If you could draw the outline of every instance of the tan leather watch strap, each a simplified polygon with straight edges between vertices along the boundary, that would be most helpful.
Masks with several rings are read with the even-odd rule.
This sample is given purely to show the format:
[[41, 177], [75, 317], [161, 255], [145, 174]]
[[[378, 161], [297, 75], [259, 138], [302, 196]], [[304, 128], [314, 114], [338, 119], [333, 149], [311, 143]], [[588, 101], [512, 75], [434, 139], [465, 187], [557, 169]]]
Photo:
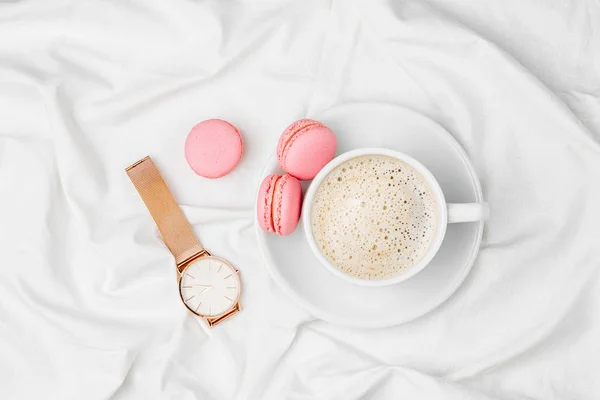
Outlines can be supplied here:
[[161, 234], [166, 245], [173, 255], [179, 269], [187, 261], [204, 252], [203, 248], [196, 237], [189, 223], [180, 209], [155, 165], [149, 156], [148, 156], [126, 168], [126, 172], [137, 190], [155, 222]]

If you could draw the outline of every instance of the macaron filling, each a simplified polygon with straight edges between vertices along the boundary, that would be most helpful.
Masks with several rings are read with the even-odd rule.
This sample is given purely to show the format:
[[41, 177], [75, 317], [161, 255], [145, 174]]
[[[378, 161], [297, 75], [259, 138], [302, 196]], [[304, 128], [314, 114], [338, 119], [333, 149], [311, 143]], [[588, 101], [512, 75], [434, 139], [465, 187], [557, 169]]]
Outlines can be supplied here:
[[[283, 196], [283, 191], [286, 183], [289, 177], [288, 175], [284, 175], [286, 176], [281, 176], [276, 180], [275, 185], [272, 206], [273, 214], [272, 218], [274, 229], [277, 234], [281, 234], [282, 230], [281, 223]], [[277, 193], [280, 196], [276, 199], [275, 197]]]
[[[280, 226], [278, 231], [276, 226], [280, 224], [275, 224], [276, 217], [278, 221], [281, 221], [281, 218], [277, 218], [278, 212], [281, 213], [281, 196], [279, 197], [279, 201], [275, 202], [275, 197], [278, 191], [281, 193], [281, 189], [277, 187], [282, 179], [282, 175], [277, 175], [272, 182], [273, 188], [271, 194], [271, 205], [270, 210], [268, 210], [271, 217], [268, 222], [268, 226], [272, 229], [272, 232], [278, 233], [282, 231]], [[275, 210], [275, 204], [277, 204], [277, 210]]]

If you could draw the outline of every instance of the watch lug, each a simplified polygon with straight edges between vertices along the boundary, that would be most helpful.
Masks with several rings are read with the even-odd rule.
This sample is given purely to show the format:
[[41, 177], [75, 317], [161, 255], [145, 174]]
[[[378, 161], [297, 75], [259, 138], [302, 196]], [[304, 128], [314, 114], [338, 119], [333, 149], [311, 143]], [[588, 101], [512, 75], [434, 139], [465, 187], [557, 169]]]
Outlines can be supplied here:
[[194, 261], [200, 258], [207, 256], [211, 256], [211, 255], [206, 249], [202, 249], [201, 251], [194, 254], [183, 261], [176, 265], [176, 269], [180, 275], [181, 277], [181, 275], [187, 266]]
[[227, 319], [236, 313], [240, 311], [241, 311], [241, 307], [238, 301], [228, 312], [221, 316], [216, 318], [204, 317], [205, 320], [209, 328], [211, 328], [214, 326]]

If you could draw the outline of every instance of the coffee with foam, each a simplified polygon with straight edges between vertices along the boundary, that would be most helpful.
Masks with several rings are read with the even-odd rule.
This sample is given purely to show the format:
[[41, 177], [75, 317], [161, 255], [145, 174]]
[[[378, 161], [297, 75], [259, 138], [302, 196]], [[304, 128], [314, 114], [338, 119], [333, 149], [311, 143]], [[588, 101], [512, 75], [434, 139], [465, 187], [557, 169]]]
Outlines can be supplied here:
[[437, 227], [437, 204], [431, 188], [423, 176], [409, 164], [393, 157], [378, 155], [366, 155], [347, 160], [329, 173], [317, 188], [311, 210], [311, 227], [316, 242], [322, 253], [330, 263], [342, 271], [360, 279], [375, 280], [388, 279], [414, 266], [426, 255], [435, 236]]

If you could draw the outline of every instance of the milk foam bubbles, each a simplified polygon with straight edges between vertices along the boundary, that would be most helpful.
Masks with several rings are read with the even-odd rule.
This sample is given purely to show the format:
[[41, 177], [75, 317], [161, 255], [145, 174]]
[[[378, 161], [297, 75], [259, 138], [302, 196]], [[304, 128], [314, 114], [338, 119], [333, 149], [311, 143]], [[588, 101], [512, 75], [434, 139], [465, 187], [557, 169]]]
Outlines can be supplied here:
[[317, 188], [311, 210], [311, 226], [316, 243], [326, 258], [337, 268], [355, 277], [371, 280], [388, 279], [418, 263], [426, 254], [435, 236], [437, 227], [437, 206], [434, 194], [424, 177], [410, 165], [393, 157], [378, 155], [366, 155], [347, 160], [329, 173]]

